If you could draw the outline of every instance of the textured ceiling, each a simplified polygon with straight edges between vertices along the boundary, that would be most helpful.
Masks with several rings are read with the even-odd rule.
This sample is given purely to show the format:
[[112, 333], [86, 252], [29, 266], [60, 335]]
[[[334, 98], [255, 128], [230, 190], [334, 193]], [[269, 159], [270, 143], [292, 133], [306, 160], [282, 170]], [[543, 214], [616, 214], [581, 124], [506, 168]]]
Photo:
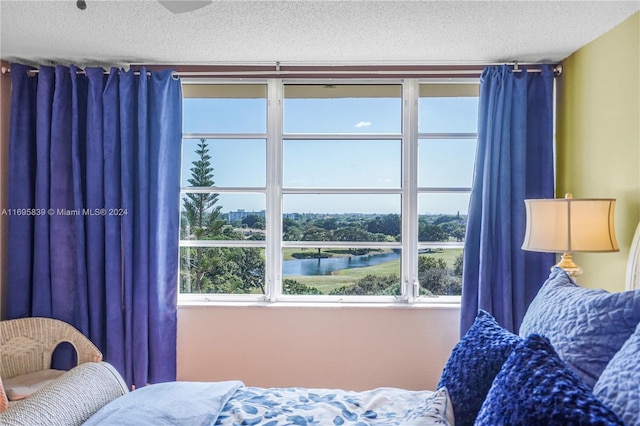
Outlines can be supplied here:
[[152, 64], [272, 64], [278, 60], [283, 64], [476, 64], [513, 61], [528, 62], [558, 61], [609, 30], [640, 9], [640, 1], [323, 1], [316, 0], [290, 1], [213, 1], [212, 5], [190, 13], [173, 14], [154, 0], [86, 0], [87, 8], [83, 12], [76, 7], [76, 0], [0, 0], [0, 57], [11, 62], [75, 64], [79, 65]]

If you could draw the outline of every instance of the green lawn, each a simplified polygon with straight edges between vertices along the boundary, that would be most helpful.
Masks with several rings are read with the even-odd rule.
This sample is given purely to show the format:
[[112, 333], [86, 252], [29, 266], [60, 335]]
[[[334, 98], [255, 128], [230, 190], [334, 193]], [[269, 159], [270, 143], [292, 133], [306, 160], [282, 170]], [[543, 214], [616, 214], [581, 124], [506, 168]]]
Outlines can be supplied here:
[[421, 254], [418, 256], [431, 256], [444, 259], [447, 264], [452, 267], [456, 258], [462, 253], [462, 249], [455, 248], [453, 249], [445, 249], [439, 252]]

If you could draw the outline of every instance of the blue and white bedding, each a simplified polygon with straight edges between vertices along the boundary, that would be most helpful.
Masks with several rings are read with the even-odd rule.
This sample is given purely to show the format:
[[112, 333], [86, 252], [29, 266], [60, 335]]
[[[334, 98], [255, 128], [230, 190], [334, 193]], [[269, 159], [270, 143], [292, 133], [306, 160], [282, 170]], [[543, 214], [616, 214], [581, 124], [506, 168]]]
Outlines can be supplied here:
[[407, 426], [424, 425], [453, 426], [453, 413], [446, 389], [435, 391], [412, 391], [394, 388], [382, 388], [361, 392], [332, 389], [285, 388], [268, 388], [247, 387], [237, 381], [211, 383], [191, 382], [177, 382], [152, 385], [132, 392], [109, 403], [88, 420], [84, 425], [116, 425], [120, 426], [135, 425], [174, 425], [183, 426], [210, 425], [251, 425], [274, 426], [293, 425], [297, 426], [326, 425], [364, 426], [369, 425], [403, 425]]
[[215, 425], [255, 425], [270, 426], [293, 425], [302, 426], [321, 425], [347, 425], [351, 426], [380, 425], [453, 425], [453, 413], [445, 390], [434, 391], [411, 391], [394, 388], [381, 388], [360, 392], [355, 392], [333, 389], [281, 388], [266, 389], [251, 387], [244, 387], [239, 389], [225, 405]]

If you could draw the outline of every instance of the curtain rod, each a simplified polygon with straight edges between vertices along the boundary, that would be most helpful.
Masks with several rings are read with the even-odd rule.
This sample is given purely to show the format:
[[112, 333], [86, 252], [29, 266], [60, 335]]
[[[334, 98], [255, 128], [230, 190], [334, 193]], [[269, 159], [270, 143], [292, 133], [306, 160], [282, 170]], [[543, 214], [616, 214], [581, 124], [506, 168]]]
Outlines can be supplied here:
[[[479, 77], [485, 67], [493, 65], [510, 65], [514, 72], [522, 72], [524, 66], [527, 72], [541, 72], [540, 64], [521, 64], [515, 62], [511, 64], [500, 63], [477, 65], [455, 65], [447, 66], [443, 65], [409, 66], [282, 66], [278, 63], [274, 66], [222, 66], [152, 65], [144, 66], [150, 71], [174, 70], [173, 75], [177, 77], [203, 78], [210, 77], [315, 77], [375, 77], [379, 76], [392, 77], [431, 76], [454, 78], [462, 78], [475, 76]], [[562, 75], [562, 64], [554, 64], [553, 68], [554, 76]], [[144, 65], [133, 65], [134, 73], [139, 76], [139, 69]], [[2, 74], [10, 73], [10, 67], [2, 66], [1, 70]], [[34, 68], [30, 73], [36, 74], [40, 71]], [[79, 70], [77, 74], [85, 74], [84, 70]], [[105, 69], [104, 74], [110, 74]]]

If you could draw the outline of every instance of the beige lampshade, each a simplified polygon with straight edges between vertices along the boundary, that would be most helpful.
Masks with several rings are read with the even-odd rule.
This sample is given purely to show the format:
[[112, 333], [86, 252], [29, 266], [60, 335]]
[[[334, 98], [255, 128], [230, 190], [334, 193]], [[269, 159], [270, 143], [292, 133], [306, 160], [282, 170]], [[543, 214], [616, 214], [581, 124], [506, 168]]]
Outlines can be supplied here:
[[560, 253], [571, 252], [610, 252], [619, 251], [615, 235], [614, 224], [614, 213], [615, 199], [581, 199], [566, 198], [562, 199], [533, 199], [525, 200], [526, 212], [526, 230], [522, 249], [532, 251]]

